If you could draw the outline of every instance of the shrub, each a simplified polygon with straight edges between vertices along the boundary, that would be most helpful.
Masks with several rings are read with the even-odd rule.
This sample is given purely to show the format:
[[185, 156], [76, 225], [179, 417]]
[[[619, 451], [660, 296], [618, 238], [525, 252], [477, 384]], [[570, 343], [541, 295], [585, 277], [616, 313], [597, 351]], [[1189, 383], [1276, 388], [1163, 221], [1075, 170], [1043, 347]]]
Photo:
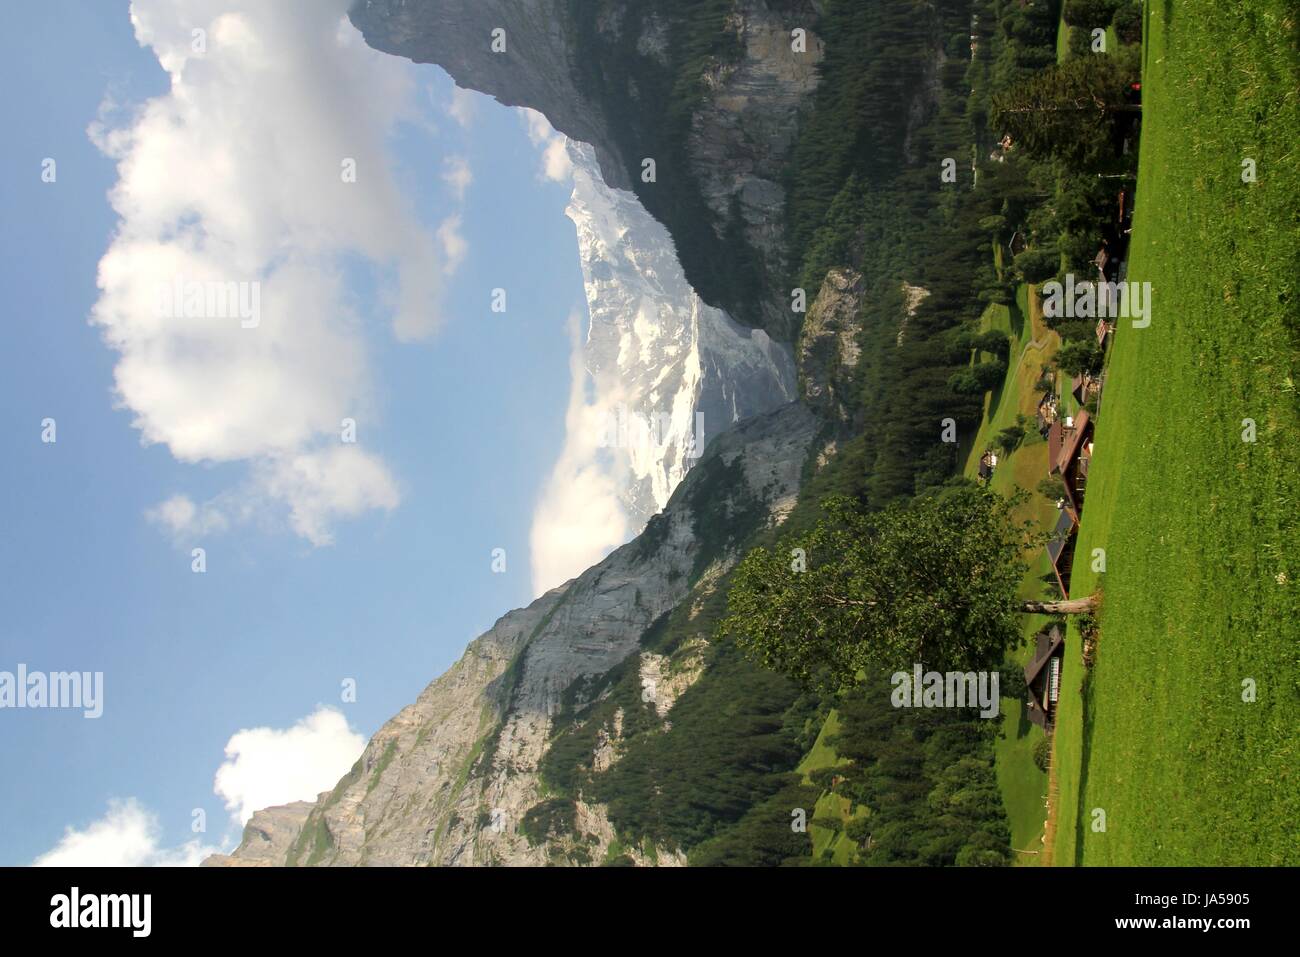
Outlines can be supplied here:
[[1117, 10], [1112, 21], [1119, 41], [1124, 44], [1140, 44], [1142, 37], [1142, 9], [1140, 3], [1130, 2], [1120, 6]]
[[1116, 11], [1117, 0], [1067, 0], [1064, 11], [1065, 22], [1071, 26], [1087, 28], [1105, 27], [1109, 25]]
[[1045, 736], [1034, 745], [1032, 758], [1035, 764], [1041, 771], [1047, 772], [1050, 764], [1052, 745], [1050, 737]]

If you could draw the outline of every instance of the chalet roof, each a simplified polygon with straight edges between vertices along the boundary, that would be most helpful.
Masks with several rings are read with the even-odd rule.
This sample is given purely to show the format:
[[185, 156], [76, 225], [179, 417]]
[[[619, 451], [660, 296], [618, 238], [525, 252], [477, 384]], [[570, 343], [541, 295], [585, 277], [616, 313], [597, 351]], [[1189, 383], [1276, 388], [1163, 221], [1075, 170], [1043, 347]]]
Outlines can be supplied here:
[[1049, 446], [1048, 453], [1049, 473], [1054, 473], [1064, 443], [1065, 431], [1062, 419], [1058, 418], [1051, 423], [1047, 438]]
[[1042, 673], [1049, 660], [1056, 655], [1057, 651], [1063, 647], [1064, 635], [1059, 625], [1053, 625], [1048, 629], [1041, 632], [1037, 635], [1035, 655], [1024, 669], [1025, 680], [1027, 685], [1032, 686]]
[[1076, 523], [1074, 515], [1067, 509], [1062, 508], [1057, 523], [1046, 546], [1047, 553], [1053, 565], [1057, 564], [1062, 553], [1065, 549], [1074, 530]]
[[1039, 633], [1034, 657], [1024, 670], [1028, 699], [1028, 716], [1032, 722], [1041, 726], [1047, 726], [1047, 713], [1042, 690], [1048, 662], [1054, 657], [1063, 654], [1064, 636], [1059, 626], [1054, 625], [1050, 630]]
[[1055, 460], [1056, 470], [1064, 473], [1078, 453], [1082, 443], [1091, 426], [1090, 418], [1088, 413], [1086, 409], [1080, 411], [1074, 421], [1073, 428], [1064, 436], [1061, 446], [1059, 455]]
[[1104, 346], [1106, 337], [1112, 330], [1112, 324], [1105, 318], [1103, 317], [1098, 319], [1096, 330], [1096, 335], [1099, 346]]

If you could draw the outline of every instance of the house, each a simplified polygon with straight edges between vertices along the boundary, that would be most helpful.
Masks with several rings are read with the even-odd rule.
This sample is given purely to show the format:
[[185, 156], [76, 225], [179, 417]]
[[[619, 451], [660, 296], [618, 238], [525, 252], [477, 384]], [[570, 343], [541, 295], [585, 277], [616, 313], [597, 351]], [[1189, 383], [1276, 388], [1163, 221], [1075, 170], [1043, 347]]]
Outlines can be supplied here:
[[1103, 247], [1096, 255], [1093, 261], [1098, 270], [1100, 278], [1104, 281], [1106, 277], [1106, 268], [1110, 261], [1110, 257], [1108, 251]]
[[1049, 437], [1050, 472], [1061, 476], [1065, 489], [1067, 505], [1076, 523], [1081, 515], [1088, 472], [1093, 449], [1093, 423], [1087, 411], [1082, 409], [1074, 420], [1067, 419], [1058, 434], [1054, 425]]
[[998, 458], [995, 452], [991, 450], [986, 450], [982, 455], [979, 462], [978, 474], [980, 479], [987, 481], [991, 478], [998, 462]]
[[1063, 598], [1068, 599], [1071, 570], [1075, 547], [1077, 523], [1076, 517], [1067, 508], [1062, 507], [1055, 527], [1046, 545], [1046, 551]]
[[1037, 635], [1035, 652], [1029, 664], [1024, 667], [1024, 674], [1027, 692], [1027, 715], [1032, 722], [1049, 731], [1053, 726], [1060, 691], [1061, 669], [1064, 652], [1064, 634], [1059, 626], [1055, 625]]
[[1052, 424], [1057, 421], [1058, 409], [1058, 398], [1053, 392], [1047, 391], [1041, 398], [1036, 411], [1036, 420], [1039, 433], [1045, 438], [1048, 437]]
[[1101, 381], [1086, 373], [1071, 378], [1071, 392], [1080, 406], [1085, 405], [1089, 399], [1097, 395], [1101, 388]]
[[1096, 330], [1096, 336], [1099, 348], [1104, 350], [1106, 345], [1107, 337], [1114, 332], [1115, 327], [1115, 323], [1103, 317], [1098, 319]]

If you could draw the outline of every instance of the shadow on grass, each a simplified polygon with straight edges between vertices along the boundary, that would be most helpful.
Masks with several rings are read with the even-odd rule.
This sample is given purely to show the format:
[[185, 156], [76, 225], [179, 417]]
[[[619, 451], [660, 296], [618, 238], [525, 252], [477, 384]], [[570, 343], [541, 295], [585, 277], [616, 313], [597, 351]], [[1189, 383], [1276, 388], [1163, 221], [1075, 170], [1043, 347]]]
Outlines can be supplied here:
[[1012, 297], [1008, 307], [1009, 311], [1009, 323], [1013, 334], [1017, 341], [1022, 340], [1025, 324], [1025, 316], [1020, 308], [1019, 303], [1016, 297]]
[[1075, 866], [1082, 866], [1086, 834], [1091, 822], [1091, 816], [1085, 807], [1090, 759], [1091, 739], [1094, 721], [1094, 698], [1092, 682], [1092, 669], [1085, 666], [1080, 692], [1081, 708], [1082, 708], [1080, 765], [1078, 791], [1078, 805], [1076, 817]]

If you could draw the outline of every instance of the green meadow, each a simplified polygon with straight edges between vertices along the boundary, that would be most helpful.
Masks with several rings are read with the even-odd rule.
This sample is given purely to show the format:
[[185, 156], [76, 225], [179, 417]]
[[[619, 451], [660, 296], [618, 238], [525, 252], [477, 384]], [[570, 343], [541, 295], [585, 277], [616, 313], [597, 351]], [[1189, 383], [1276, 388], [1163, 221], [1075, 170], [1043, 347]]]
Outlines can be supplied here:
[[[1300, 118], [1297, 7], [1286, 0], [1253, 0], [1249, 3], [1156, 0], [1147, 4], [1143, 58], [1143, 132], [1128, 280], [1151, 283], [1151, 323], [1143, 329], [1121, 319], [1109, 360], [1075, 564], [1072, 595], [1103, 591], [1096, 665], [1084, 671], [1073, 627], [1065, 662], [1054, 757], [1060, 790], [1053, 863], [1093, 865], [1300, 864], [1300, 399], [1296, 392], [1300, 254]], [[1253, 159], [1256, 181], [1243, 183], [1244, 161]], [[1102, 549], [1106, 569], [1092, 571]]]

